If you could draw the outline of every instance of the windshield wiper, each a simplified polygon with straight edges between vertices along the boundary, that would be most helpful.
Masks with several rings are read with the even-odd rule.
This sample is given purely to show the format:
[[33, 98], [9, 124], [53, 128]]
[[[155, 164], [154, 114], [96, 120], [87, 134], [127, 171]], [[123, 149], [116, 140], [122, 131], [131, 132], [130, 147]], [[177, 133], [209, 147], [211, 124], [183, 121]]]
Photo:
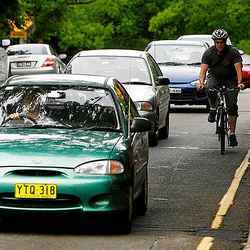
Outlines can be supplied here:
[[92, 126], [88, 127], [83, 127], [78, 129], [89, 130], [94, 130], [101, 131], [116, 132], [121, 132], [121, 130], [116, 128], [108, 127], [95, 126]]
[[41, 127], [41, 129], [52, 128], [63, 128], [72, 129], [73, 127], [69, 125], [63, 124], [54, 125], [42, 124], [35, 124], [35, 125], [24, 127], [27, 128], [36, 128], [40, 129]]
[[18, 50], [14, 51], [10, 50], [7, 52], [7, 55], [19, 55], [32, 54], [32, 53], [27, 50]]
[[168, 65], [172, 66], [185, 65], [185, 63], [175, 62], [160, 62], [157, 64], [162, 65]]
[[129, 81], [125, 82], [121, 82], [124, 84], [130, 84], [143, 85], [152, 85], [150, 83], [141, 81]]
[[200, 62], [196, 62], [192, 63], [188, 63], [187, 65], [200, 65], [202, 63]]

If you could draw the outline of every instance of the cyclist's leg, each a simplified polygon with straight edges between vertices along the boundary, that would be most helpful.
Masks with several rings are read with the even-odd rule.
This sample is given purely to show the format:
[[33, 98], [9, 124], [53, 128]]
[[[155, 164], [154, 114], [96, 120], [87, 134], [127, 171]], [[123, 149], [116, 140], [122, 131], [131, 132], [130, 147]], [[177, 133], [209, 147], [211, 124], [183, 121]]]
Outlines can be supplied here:
[[[228, 115], [228, 119], [229, 135], [229, 142], [231, 146], [237, 146], [238, 143], [235, 134], [236, 126], [238, 114], [238, 104], [237, 106], [238, 98], [238, 90], [234, 90], [236, 91], [231, 91], [226, 94], [226, 103]], [[228, 87], [231, 88], [232, 88], [236, 85], [235, 84], [234, 82], [230, 82]]]
[[209, 123], [210, 122], [214, 122], [215, 120], [216, 111], [217, 105], [217, 93], [214, 91], [211, 90], [218, 87], [218, 85], [217, 80], [210, 76], [208, 76], [206, 87], [206, 92], [208, 97], [209, 107], [210, 105], [210, 110], [208, 118]]

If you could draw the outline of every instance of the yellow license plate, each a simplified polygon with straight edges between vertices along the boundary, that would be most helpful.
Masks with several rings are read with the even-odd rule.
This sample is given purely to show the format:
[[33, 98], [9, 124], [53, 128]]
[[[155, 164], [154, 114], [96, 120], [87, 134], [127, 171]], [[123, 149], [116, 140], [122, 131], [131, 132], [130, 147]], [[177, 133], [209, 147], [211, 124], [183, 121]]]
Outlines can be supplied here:
[[57, 195], [57, 186], [53, 184], [31, 184], [21, 183], [17, 183], [15, 186], [15, 198], [31, 198], [52, 199], [56, 199]]

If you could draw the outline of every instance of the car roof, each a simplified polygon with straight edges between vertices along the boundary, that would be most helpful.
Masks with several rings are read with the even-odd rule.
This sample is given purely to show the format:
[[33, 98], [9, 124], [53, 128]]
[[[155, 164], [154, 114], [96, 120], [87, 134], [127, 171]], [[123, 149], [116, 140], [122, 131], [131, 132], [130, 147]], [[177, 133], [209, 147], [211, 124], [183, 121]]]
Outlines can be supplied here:
[[38, 43], [21, 43], [23, 44], [19, 44], [9, 45], [7, 49], [8, 51], [9, 48], [20, 47], [26, 47], [31, 46], [29, 47], [36, 46], [44, 46], [48, 47], [49, 45], [48, 44]]
[[189, 38], [193, 37], [197, 37], [198, 39], [198, 37], [203, 38], [211, 38], [211, 34], [191, 34], [187, 35], [183, 35], [179, 37], [191, 37]]
[[177, 45], [190, 45], [203, 46], [205, 45], [206, 47], [206, 43], [201, 41], [194, 41], [178, 40], [156, 40], [158, 41], [153, 41], [148, 44], [151, 45], [172, 45], [170, 44]]
[[[197, 38], [206, 39], [207, 43], [209, 40], [210, 45], [213, 44], [212, 35], [210, 34], [189, 34], [187, 35], [183, 35], [177, 38], [179, 40], [180, 38], [180, 40], [184, 38], [192, 39], [193, 38]], [[232, 45], [232, 43], [230, 37], [228, 37], [227, 42], [227, 44]]]
[[86, 50], [78, 52], [75, 56], [114, 56], [131, 57], [140, 57], [144, 58], [146, 55], [145, 51], [136, 50], [126, 49], [97, 49], [93, 50]]
[[86, 75], [66, 74], [38, 74], [34, 75], [14, 76], [13, 76], [7, 79], [3, 85], [0, 86], [27, 85], [70, 85], [74, 86], [79, 85], [79, 86], [88, 84], [88, 86], [92, 87], [96, 87], [109, 88], [109, 86], [108, 82], [112, 82], [114, 81], [110, 81], [113, 77], [109, 77], [90, 75]]

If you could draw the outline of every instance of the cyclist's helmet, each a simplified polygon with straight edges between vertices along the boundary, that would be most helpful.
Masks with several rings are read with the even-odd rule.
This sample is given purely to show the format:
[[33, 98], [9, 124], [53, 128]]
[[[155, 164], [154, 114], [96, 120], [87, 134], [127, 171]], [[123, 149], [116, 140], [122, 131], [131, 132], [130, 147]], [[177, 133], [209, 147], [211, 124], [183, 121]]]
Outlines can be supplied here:
[[215, 40], [224, 39], [222, 40], [227, 40], [228, 36], [228, 33], [223, 29], [216, 29], [212, 34], [212, 39]]

